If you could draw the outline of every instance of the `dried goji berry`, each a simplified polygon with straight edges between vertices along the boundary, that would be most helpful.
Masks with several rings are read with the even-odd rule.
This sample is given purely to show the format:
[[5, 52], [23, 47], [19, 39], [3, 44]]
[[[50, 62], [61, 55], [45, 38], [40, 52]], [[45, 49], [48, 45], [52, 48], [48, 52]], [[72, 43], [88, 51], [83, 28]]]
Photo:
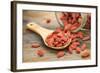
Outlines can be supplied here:
[[73, 42], [74, 45], [79, 46], [81, 44], [78, 42]]
[[83, 43], [81, 47], [81, 49], [82, 51], [86, 49], [87, 47], [85, 43]]
[[65, 54], [65, 52], [63, 51], [58, 51], [57, 54], [57, 58], [63, 57]]
[[33, 43], [32, 44], [32, 48], [36, 48], [40, 47], [40, 44], [36, 42], [35, 42]]
[[66, 26], [64, 26], [64, 31], [70, 30], [71, 28], [71, 24], [66, 24]]
[[43, 54], [46, 53], [42, 50], [37, 50], [37, 55], [41, 57], [45, 55]]
[[86, 36], [81, 40], [86, 41], [90, 39], [90, 36], [88, 35]]
[[72, 31], [78, 28], [75, 26], [71, 26], [70, 30]]
[[82, 51], [81, 50], [78, 46], [76, 49], [76, 53], [78, 54]]
[[68, 53], [72, 54], [73, 50], [70, 46], [67, 51], [68, 51]]
[[78, 37], [82, 39], [83, 37], [83, 33], [82, 32], [78, 32], [77, 34], [77, 38]]
[[84, 58], [91, 56], [90, 55], [90, 53], [88, 49], [83, 50], [85, 51], [81, 51], [81, 57]]
[[75, 50], [78, 45], [74, 43], [73, 43], [69, 46], [74, 50]]

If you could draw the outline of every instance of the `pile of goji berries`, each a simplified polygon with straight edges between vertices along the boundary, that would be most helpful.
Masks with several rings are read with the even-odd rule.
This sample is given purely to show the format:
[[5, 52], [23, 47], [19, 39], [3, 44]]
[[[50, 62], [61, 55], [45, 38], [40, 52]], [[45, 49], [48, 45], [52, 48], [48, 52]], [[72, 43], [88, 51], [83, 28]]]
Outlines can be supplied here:
[[57, 28], [54, 32], [47, 37], [46, 42], [47, 42], [49, 46], [56, 47], [60, 47], [66, 45], [68, 41], [70, 38], [70, 31], [65, 32], [65, 30], [64, 32], [61, 28]]
[[70, 12], [65, 12], [67, 13], [63, 12], [62, 11], [62, 15], [61, 18], [60, 18], [64, 25], [64, 30], [68, 30], [72, 31], [76, 29], [81, 25], [82, 17], [80, 13]]
[[[61, 18], [60, 18], [64, 25], [64, 28], [59, 27], [57, 28], [56, 29], [52, 34], [48, 35], [48, 37], [46, 39], [47, 44], [52, 47], [61, 47], [65, 45], [69, 42], [70, 39], [71, 41], [71, 43], [65, 48], [67, 51], [68, 52], [71, 54], [73, 53], [73, 50], [75, 50], [77, 54], [80, 54], [82, 58], [83, 57], [87, 57], [91, 54], [90, 53], [88, 49], [86, 42], [85, 44], [84, 41], [90, 40], [90, 33], [86, 35], [83, 35], [85, 34], [81, 31], [73, 32], [73, 30], [76, 30], [81, 24], [82, 18], [80, 13], [70, 12], [62, 12], [62, 14]], [[65, 55], [65, 51], [61, 50], [63, 51], [57, 51], [57, 58], [63, 57]], [[90, 28], [90, 24], [91, 18], [90, 16], [87, 16], [87, 20], [86, 25], [89, 25], [84, 27], [89, 28]], [[42, 50], [38, 50], [37, 53], [37, 55], [41, 57], [42, 56], [46, 53]], [[35, 43], [35, 44], [32, 45], [33, 49], [35, 46], [35, 48], [41, 46], [39, 45]], [[78, 40], [82, 40], [83, 42], [83, 43], [82, 43]]]

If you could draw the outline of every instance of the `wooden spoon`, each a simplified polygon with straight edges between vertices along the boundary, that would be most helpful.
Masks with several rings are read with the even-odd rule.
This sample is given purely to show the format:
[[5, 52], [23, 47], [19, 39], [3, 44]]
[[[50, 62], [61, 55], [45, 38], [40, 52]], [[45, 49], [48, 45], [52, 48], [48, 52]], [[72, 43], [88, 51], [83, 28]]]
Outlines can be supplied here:
[[29, 23], [28, 25], [27, 23], [27, 28], [35, 32], [41, 36], [46, 46], [54, 49], [63, 49], [69, 45], [71, 41], [71, 38], [66, 45], [59, 47], [53, 47], [48, 45], [45, 40], [46, 40], [47, 36], [53, 33], [54, 31], [55, 30], [50, 30], [42, 27], [35, 23]]

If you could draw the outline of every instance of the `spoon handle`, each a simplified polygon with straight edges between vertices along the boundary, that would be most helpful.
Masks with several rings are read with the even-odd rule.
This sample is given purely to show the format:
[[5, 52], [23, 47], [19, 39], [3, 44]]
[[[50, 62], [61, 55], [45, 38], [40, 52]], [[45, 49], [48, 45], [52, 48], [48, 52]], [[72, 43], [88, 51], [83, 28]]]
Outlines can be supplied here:
[[43, 37], [49, 35], [46, 33], [51, 33], [52, 31], [42, 27], [35, 23], [29, 23], [28, 25], [27, 23], [27, 28], [35, 32], [41, 36]]

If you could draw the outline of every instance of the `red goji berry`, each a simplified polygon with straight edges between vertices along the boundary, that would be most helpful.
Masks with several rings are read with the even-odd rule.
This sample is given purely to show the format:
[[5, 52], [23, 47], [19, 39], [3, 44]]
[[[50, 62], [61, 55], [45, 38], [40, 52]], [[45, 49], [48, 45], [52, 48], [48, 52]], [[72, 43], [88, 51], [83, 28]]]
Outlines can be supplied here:
[[64, 51], [58, 51], [57, 54], [57, 58], [63, 57], [65, 55]]
[[37, 55], [41, 57], [45, 55], [43, 54], [46, 53], [42, 50], [37, 50]]

